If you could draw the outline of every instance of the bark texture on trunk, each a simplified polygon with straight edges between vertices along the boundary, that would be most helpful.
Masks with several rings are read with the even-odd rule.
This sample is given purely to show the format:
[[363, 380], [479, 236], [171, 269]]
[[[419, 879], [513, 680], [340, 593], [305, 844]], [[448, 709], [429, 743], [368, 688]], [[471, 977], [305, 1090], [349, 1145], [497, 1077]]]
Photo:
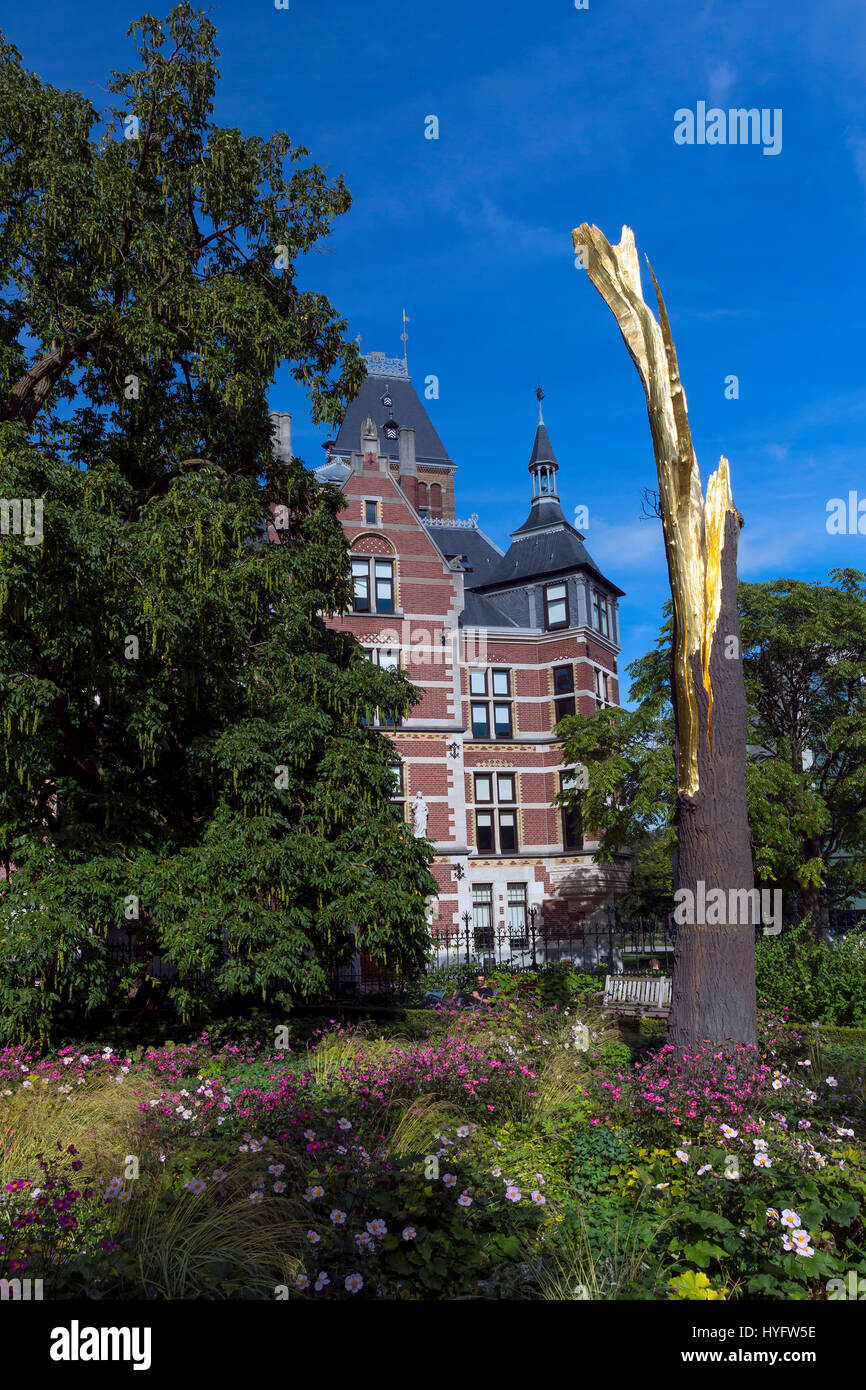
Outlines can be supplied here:
[[[746, 705], [740, 651], [737, 603], [736, 554], [740, 522], [731, 510], [726, 513], [719, 619], [709, 655], [708, 672], [715, 712], [711, 744], [707, 736], [709, 702], [696, 655], [694, 659], [698, 725], [698, 789], [693, 796], [679, 790], [676, 813], [678, 856], [676, 888], [692, 890], [697, 902], [702, 881], [705, 895], [722, 888], [725, 902], [703, 913], [711, 922], [679, 925], [675, 948], [669, 1040], [678, 1046], [700, 1038], [756, 1042], [756, 1000], [754, 966], [754, 928], [746, 897], [731, 897], [731, 889], [748, 893], [754, 886], [746, 797]], [[736, 658], [724, 654], [735, 650]]]
[[[598, 228], [585, 223], [572, 232], [577, 257], [615, 317], [644, 387], [657, 467], [659, 494], [674, 613], [671, 685], [677, 732], [677, 811], [678, 849], [675, 888], [692, 896], [688, 923], [678, 925], [669, 1037], [677, 1046], [698, 1040], [756, 1042], [753, 900], [746, 896], [754, 887], [746, 798], [746, 708], [737, 611], [736, 551], [742, 519], [733, 504], [727, 459], [722, 458], [703, 495], [673, 341], [661, 292], [650, 267], [659, 310], [658, 322], [643, 300], [639, 263], [632, 231], [624, 226], [620, 243], [612, 247]], [[711, 893], [712, 909], [704, 914], [700, 907]]]

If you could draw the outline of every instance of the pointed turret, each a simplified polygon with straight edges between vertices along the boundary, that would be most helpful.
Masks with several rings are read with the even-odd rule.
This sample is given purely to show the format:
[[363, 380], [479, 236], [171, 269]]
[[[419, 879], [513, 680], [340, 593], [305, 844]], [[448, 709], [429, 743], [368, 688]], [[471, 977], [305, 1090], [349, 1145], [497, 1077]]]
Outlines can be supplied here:
[[558, 499], [556, 477], [559, 466], [543, 418], [542, 409], [543, 391], [540, 385], [535, 393], [538, 403], [538, 422], [529, 467], [532, 483], [532, 502], [530, 514], [526, 522], [512, 535], [522, 535], [528, 532], [561, 524], [566, 524]]

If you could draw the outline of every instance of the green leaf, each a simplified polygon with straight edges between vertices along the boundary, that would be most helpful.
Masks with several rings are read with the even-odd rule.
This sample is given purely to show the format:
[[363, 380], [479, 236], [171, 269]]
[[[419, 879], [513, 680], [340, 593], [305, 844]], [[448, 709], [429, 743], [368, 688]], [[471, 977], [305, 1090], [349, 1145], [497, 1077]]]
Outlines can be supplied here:
[[712, 1259], [724, 1258], [728, 1252], [719, 1246], [706, 1241], [701, 1241], [684, 1246], [683, 1253], [684, 1258], [704, 1268], [708, 1266]]

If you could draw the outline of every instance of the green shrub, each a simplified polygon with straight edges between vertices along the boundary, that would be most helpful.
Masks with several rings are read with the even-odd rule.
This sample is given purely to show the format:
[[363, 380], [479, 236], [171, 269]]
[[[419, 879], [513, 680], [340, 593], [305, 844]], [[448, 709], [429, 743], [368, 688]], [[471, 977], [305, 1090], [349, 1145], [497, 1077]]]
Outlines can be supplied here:
[[617, 1071], [630, 1066], [632, 1059], [632, 1050], [626, 1042], [613, 1042], [603, 1045], [598, 1055], [602, 1065], [606, 1068]]
[[581, 1197], [592, 1197], [601, 1190], [610, 1188], [615, 1181], [619, 1171], [619, 1166], [627, 1162], [630, 1154], [630, 1137], [627, 1131], [614, 1129], [601, 1125], [587, 1126], [577, 1131], [572, 1140], [574, 1167], [573, 1188]]
[[815, 1021], [835, 1025], [866, 1025], [866, 940], [863, 933], [851, 933], [833, 946], [817, 940], [808, 928], [801, 926], [784, 932], [778, 937], [761, 939], [756, 946], [756, 978], [759, 1005], [780, 1013], [787, 1005], [793, 1018], [802, 1023]]
[[475, 974], [484, 972], [480, 961], [472, 960], [468, 962], [458, 962], [432, 967], [412, 982], [411, 996], [420, 998], [427, 989], [453, 989], [464, 988], [471, 980], [474, 984]]

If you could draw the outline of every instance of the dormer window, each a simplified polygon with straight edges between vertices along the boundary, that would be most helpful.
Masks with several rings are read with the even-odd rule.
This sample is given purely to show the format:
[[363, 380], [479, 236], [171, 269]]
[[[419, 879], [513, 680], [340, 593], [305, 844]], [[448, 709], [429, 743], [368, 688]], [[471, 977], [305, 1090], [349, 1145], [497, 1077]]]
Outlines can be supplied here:
[[386, 392], [381, 398], [381, 404], [385, 407], [389, 409], [393, 406], [393, 401], [390, 393], [386, 391]]
[[398, 437], [399, 428], [397, 422], [390, 418], [384, 425], [384, 434], [386, 439], [396, 440]]

